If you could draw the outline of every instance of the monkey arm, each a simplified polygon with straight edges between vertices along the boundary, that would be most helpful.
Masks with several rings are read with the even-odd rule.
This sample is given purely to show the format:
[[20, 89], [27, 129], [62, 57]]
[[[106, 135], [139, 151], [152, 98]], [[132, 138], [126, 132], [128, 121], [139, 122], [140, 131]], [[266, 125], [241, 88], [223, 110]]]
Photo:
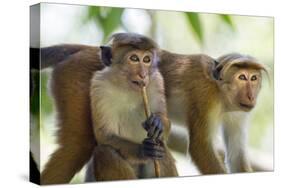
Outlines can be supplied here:
[[[190, 116], [189, 116], [188, 120], [190, 139], [190, 143], [189, 148], [190, 154], [193, 160], [199, 169], [201, 173], [206, 174], [215, 174], [226, 173], [226, 168], [217, 151], [213, 144], [213, 137], [216, 133], [216, 127], [217, 122], [214, 122], [210, 119], [218, 119], [215, 117], [215, 113], [209, 110], [202, 110], [197, 112], [197, 116], [192, 116], [193, 112], [189, 112]], [[209, 115], [212, 114], [212, 117]]]
[[226, 173], [226, 170], [217, 152], [212, 144], [207, 140], [203, 138], [199, 138], [202, 140], [199, 140], [195, 137], [200, 137], [202, 136], [202, 132], [201, 130], [201, 135], [192, 133], [190, 137], [190, 146], [189, 148], [190, 154], [193, 160], [199, 169], [201, 173], [206, 174], [213, 174]]

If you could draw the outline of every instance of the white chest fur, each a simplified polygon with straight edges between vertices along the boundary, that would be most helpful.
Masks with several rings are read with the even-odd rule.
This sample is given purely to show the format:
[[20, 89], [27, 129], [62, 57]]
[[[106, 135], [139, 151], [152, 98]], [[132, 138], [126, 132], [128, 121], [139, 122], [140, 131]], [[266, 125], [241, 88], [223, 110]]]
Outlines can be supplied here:
[[[104, 127], [111, 133], [134, 142], [140, 143], [147, 137], [147, 133], [142, 126], [142, 124], [146, 119], [144, 112], [143, 102], [142, 100], [141, 93], [131, 89], [121, 88], [115, 85], [108, 81], [104, 80], [95, 80], [94, 85], [92, 85], [91, 94], [92, 100], [97, 100], [95, 101], [96, 107], [101, 115], [102, 120], [104, 123]], [[95, 116], [95, 114], [92, 115]]]
[[[108, 100], [108, 104], [114, 106], [112, 109], [113, 110], [112, 114], [110, 118], [110, 121], [112, 121], [112, 125], [115, 126], [115, 134], [134, 142], [140, 143], [142, 142], [144, 138], [146, 138], [147, 134], [142, 125], [146, 118], [145, 118], [143, 106], [140, 96], [134, 96], [131, 91], [127, 93], [126, 92], [125, 97], [123, 91], [120, 95], [123, 93], [123, 97], [120, 96], [121, 100], [116, 100], [118, 99], [113, 97], [112, 96], [110, 100]], [[118, 95], [116, 92], [112, 95], [114, 96]]]

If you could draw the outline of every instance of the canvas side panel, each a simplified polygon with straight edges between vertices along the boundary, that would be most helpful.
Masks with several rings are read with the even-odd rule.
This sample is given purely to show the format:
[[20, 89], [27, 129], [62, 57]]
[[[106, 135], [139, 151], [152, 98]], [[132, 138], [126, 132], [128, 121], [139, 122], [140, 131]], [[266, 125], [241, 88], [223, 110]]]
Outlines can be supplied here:
[[29, 166], [30, 170], [30, 181], [37, 184], [40, 184], [40, 173], [39, 169], [40, 165], [40, 73], [39, 69], [40, 65], [40, 55], [39, 51], [40, 47], [40, 4], [37, 4], [30, 7], [30, 64], [29, 68], [30, 76], [30, 152], [29, 150], [30, 156], [30, 162]]

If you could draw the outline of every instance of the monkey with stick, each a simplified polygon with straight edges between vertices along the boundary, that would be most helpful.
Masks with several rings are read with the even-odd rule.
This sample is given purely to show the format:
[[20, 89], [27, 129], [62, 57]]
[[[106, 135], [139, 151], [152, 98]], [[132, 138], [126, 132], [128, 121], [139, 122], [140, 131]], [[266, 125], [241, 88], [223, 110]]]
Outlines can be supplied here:
[[[101, 57], [102, 61], [106, 66], [103, 70], [96, 72], [91, 81], [90, 93], [94, 135], [98, 144], [94, 150], [94, 161], [93, 165], [95, 177], [97, 181], [145, 178], [160, 176], [176, 176], [177, 173], [174, 161], [165, 143], [170, 129], [170, 122], [167, 117], [165, 97], [164, 92], [163, 79], [157, 68], [158, 58], [158, 49], [156, 44], [149, 38], [135, 34], [116, 34], [112, 36], [112, 46], [101, 46]], [[151, 99], [149, 104], [147, 98]], [[150, 108], [153, 113], [149, 112]]]

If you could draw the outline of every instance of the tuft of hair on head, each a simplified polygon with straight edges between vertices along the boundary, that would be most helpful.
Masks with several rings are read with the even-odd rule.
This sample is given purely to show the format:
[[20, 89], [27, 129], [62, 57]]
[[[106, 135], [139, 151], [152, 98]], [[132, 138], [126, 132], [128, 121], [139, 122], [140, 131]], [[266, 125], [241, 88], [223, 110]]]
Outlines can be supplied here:
[[117, 34], [113, 34], [110, 38], [111, 44], [112, 42], [111, 46], [113, 50], [119, 48], [123, 46], [131, 46], [134, 48], [144, 50], [158, 49], [159, 48], [157, 44], [151, 39], [150, 38], [140, 34], [134, 33], [115, 33]]
[[237, 53], [231, 53], [222, 56], [218, 58], [217, 59], [218, 64], [215, 68], [214, 72], [217, 74], [219, 74], [219, 78], [223, 78], [224, 75], [229, 69], [230, 68], [234, 66], [242, 68], [250, 68], [258, 70], [261, 70], [265, 72], [268, 78], [269, 78], [269, 76], [267, 68], [263, 65], [258, 62], [254, 57]]
[[[106, 66], [110, 66], [112, 63], [113, 54], [118, 51], [118, 53], [115, 53], [121, 55], [125, 53], [129, 50], [134, 49], [145, 50], [150, 51], [154, 53], [158, 53], [159, 52], [159, 48], [157, 44], [153, 40], [146, 36], [134, 33], [116, 33], [111, 36], [107, 45], [105, 46], [100, 46], [101, 52], [100, 56], [101, 58], [102, 63]], [[156, 62], [160, 61], [159, 60], [155, 58]]]

